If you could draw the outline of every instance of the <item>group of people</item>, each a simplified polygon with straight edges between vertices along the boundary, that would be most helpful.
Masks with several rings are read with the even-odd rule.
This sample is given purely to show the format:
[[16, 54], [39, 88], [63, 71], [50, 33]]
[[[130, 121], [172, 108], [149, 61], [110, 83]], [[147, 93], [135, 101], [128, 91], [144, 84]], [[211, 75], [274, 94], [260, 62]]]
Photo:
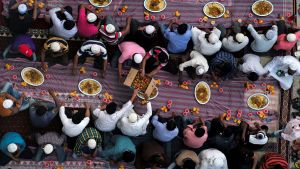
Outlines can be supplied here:
[[[123, 83], [123, 66], [139, 68], [142, 75], [153, 77], [161, 70], [166, 71], [178, 76], [179, 84], [183, 83], [183, 70], [192, 78], [209, 73], [214, 81], [228, 80], [234, 77], [238, 71], [245, 73], [250, 81], [256, 81], [262, 76], [273, 76], [284, 90], [291, 88], [293, 81], [293, 75], [300, 75], [300, 61], [292, 55], [274, 57], [265, 67], [260, 62], [260, 55], [269, 52], [279, 51], [285, 53], [291, 51], [300, 38], [300, 31], [288, 29], [284, 20], [280, 20], [264, 33], [256, 31], [252, 24], [248, 24], [245, 31], [240, 23], [234, 22], [231, 29], [226, 29], [220, 24], [210, 30], [203, 30], [172, 18], [168, 24], [164, 24], [152, 21], [146, 22], [141, 22], [130, 17], [126, 19], [126, 24], [122, 30], [112, 16], [108, 16], [100, 21], [93, 7], [84, 4], [80, 5], [77, 21], [73, 18], [71, 7], [49, 9], [43, 18], [50, 26], [49, 32], [51, 37], [45, 41], [42, 49], [38, 50], [33, 41], [27, 33], [39, 13], [36, 0], [31, 11], [26, 4], [27, 0], [19, 1], [12, 0], [8, 7], [10, 12], [6, 22], [13, 35], [12, 43], [3, 52], [3, 59], [14, 53], [33, 61], [40, 60], [43, 71], [47, 71], [50, 66], [57, 64], [68, 65], [70, 59], [74, 60], [70, 72], [74, 76], [78, 74], [78, 64], [83, 64], [89, 56], [94, 59], [94, 67], [101, 71], [101, 77], [105, 77], [109, 62], [112, 68], [117, 68], [119, 80]], [[170, 118], [161, 118], [159, 110], [153, 111], [147, 95], [146, 113], [138, 113], [133, 109], [138, 90], [135, 89], [130, 99], [123, 105], [118, 105], [114, 102], [101, 106], [85, 103], [85, 109], [66, 108], [63, 100], [58, 99], [55, 91], [49, 88], [49, 94], [53, 97], [54, 103], [28, 98], [23, 94], [15, 90], [14, 85], [8, 82], [3, 85], [0, 98], [0, 116], [4, 118], [28, 109], [32, 126], [36, 128], [44, 128], [50, 125], [58, 113], [63, 126], [62, 132], [52, 131], [44, 133], [35, 133], [32, 138], [38, 146], [33, 154], [26, 144], [24, 137], [15, 132], [9, 132], [3, 135], [0, 142], [0, 165], [6, 165], [10, 160], [18, 161], [22, 158], [29, 158], [38, 161], [55, 152], [60, 163], [66, 160], [68, 152], [72, 151], [72, 158], [83, 157], [89, 159], [100, 157], [108, 160], [121, 161], [134, 164], [136, 168], [140, 169], [148, 167], [161, 167], [191, 169], [197, 168], [204, 169], [239, 169], [243, 168], [280, 169], [288, 169], [288, 162], [277, 153], [270, 152], [265, 154], [259, 166], [256, 151], [268, 143], [268, 126], [256, 123], [252, 128], [245, 120], [238, 126], [227, 126], [222, 115], [211, 120], [194, 117], [182, 117], [174, 115]], [[77, 51], [74, 57], [69, 56], [70, 47], [67, 41], [75, 35], [87, 39]], [[176, 139], [182, 141], [182, 149], [170, 157], [163, 146]], [[134, 143], [133, 138], [150, 134], [151, 138], [141, 143]], [[245, 53], [239, 64], [237, 58], [241, 53]], [[110, 135], [108, 141], [104, 141], [103, 135]], [[169, 159], [175, 159], [173, 163]]]

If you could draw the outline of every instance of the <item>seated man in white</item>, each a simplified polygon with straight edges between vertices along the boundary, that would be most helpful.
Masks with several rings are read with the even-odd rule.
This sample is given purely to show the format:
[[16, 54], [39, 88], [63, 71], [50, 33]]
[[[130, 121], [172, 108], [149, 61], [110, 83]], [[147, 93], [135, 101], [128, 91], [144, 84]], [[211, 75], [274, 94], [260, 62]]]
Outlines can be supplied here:
[[270, 73], [267, 75], [271, 76], [277, 80], [279, 80], [278, 81], [280, 85], [283, 90], [287, 90], [291, 88], [293, 83], [293, 76], [296, 75], [300, 75], [300, 64], [299, 60], [292, 56], [275, 56], [265, 67], [265, 69]]
[[261, 65], [260, 61], [260, 57], [256, 55], [252, 54], [247, 54], [243, 56], [243, 62], [240, 66], [239, 64], [239, 70], [243, 72], [244, 73], [248, 74], [248, 79], [252, 81], [254, 81], [258, 80], [259, 76], [261, 76], [267, 73], [268, 71]]
[[223, 48], [227, 51], [230, 52], [237, 52], [241, 50], [246, 47], [249, 42], [249, 38], [243, 34], [242, 33], [238, 33], [234, 36], [229, 36], [228, 38], [224, 38], [222, 41]]

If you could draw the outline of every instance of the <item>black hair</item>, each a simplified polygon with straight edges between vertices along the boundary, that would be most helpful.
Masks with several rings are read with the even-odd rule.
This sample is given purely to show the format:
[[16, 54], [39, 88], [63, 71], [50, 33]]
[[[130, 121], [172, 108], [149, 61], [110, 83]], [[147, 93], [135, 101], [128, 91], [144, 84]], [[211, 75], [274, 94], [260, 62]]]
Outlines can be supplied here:
[[74, 124], [78, 124], [83, 120], [85, 115], [82, 113], [78, 112], [72, 116], [72, 121]]
[[194, 135], [195, 133], [196, 137], [201, 137], [205, 134], [205, 130], [202, 128], [200, 127], [196, 129]]
[[257, 74], [258, 73], [252, 72], [248, 74], [247, 78], [251, 81], [253, 81], [253, 82], [258, 80], [259, 79], [259, 75]]
[[278, 164], [274, 166], [273, 169], [283, 169], [285, 168]]
[[135, 157], [135, 154], [131, 151], [125, 151], [124, 153], [123, 151], [122, 157], [124, 161], [128, 163], [134, 161]]
[[264, 125], [263, 126], [262, 124], [261, 129], [266, 131], [267, 133], [268, 130], [268, 126]]
[[172, 131], [177, 127], [177, 126], [174, 120], [172, 119], [170, 120], [168, 120], [166, 126], [167, 130]]
[[182, 34], [186, 33], [187, 29], [188, 29], [188, 25], [186, 24], [181, 24], [177, 27], [177, 31], [180, 35], [184, 35]]
[[230, 128], [226, 128], [224, 131], [224, 137], [227, 138], [231, 137], [233, 133], [233, 130]]
[[196, 164], [193, 160], [189, 159], [185, 160], [184, 160], [183, 164], [182, 169], [195, 169]]
[[223, 122], [218, 118], [213, 118], [215, 119], [212, 119], [211, 123], [211, 127], [210, 131], [214, 134], [222, 133], [224, 132], [226, 127], [225, 127]]
[[217, 74], [221, 77], [225, 76], [230, 72], [232, 68], [230, 64], [231, 63], [225, 62], [222, 63], [217, 65], [216, 64], [215, 71], [216, 73], [217, 71]]
[[163, 51], [161, 51], [158, 55], [158, 59], [160, 63], [167, 63], [168, 61], [168, 55]]
[[153, 164], [162, 164], [163, 162], [162, 156], [158, 154], [153, 155], [150, 159], [149, 162]]
[[36, 108], [36, 113], [38, 116], [42, 116], [46, 113], [47, 109], [46, 107], [42, 105], [38, 105]]
[[114, 102], [110, 102], [106, 107], [106, 111], [109, 115], [110, 114], [116, 113], [115, 112], [117, 108], [117, 104]]
[[63, 23], [63, 27], [67, 30], [70, 30], [74, 28], [75, 24], [75, 22], [71, 20], [67, 20]]

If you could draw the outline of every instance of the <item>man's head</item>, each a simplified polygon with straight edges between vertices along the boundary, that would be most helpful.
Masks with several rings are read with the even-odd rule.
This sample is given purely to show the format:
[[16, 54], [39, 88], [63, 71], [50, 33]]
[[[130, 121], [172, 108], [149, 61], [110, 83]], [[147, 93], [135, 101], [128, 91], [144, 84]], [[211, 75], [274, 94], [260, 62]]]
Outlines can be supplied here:
[[247, 77], [249, 80], [254, 82], [258, 80], [259, 79], [259, 75], [257, 73], [253, 72], [252, 72], [248, 74]]
[[182, 169], [195, 169], [196, 164], [193, 160], [189, 159], [185, 159], [187, 160], [184, 160], [183, 164]]
[[162, 164], [164, 161], [164, 159], [162, 155], [160, 154], [155, 154], [157, 155], [153, 155], [150, 159], [149, 162], [153, 164]]
[[140, 64], [142, 62], [143, 58], [143, 57], [140, 53], [136, 53], [133, 55], [133, 59], [135, 63]]
[[92, 45], [91, 46], [91, 52], [95, 55], [99, 55], [101, 53], [101, 49], [100, 45], [94, 45], [96, 44]]
[[9, 153], [13, 153], [12, 154], [17, 152], [18, 148], [18, 146], [14, 143], [12, 143], [7, 146], [7, 150]]
[[97, 143], [95, 139], [89, 139], [87, 142], [88, 147], [91, 149], [95, 149], [97, 145]]
[[55, 53], [55, 52], [59, 52], [61, 49], [61, 47], [59, 43], [57, 42], [52, 42], [50, 45], [50, 50]]
[[43, 149], [45, 154], [48, 155], [52, 153], [54, 149], [53, 145], [51, 144], [46, 144]]
[[4, 109], [8, 109], [12, 108], [14, 103], [13, 102], [11, 99], [5, 99], [3, 102], [3, 107]]
[[222, 63], [217, 65], [214, 70], [213, 70], [216, 76], [221, 77], [225, 76], [231, 71], [231, 67], [230, 63], [226, 62], [224, 62]]
[[160, 52], [158, 55], [158, 59], [160, 63], [167, 63], [168, 61], [168, 55], [164, 52]]
[[276, 35], [274, 31], [270, 29], [270, 30], [267, 31], [265, 37], [269, 40], [273, 39], [275, 35]]
[[211, 125], [211, 130], [217, 133], [222, 133], [224, 132], [226, 127], [222, 119], [218, 118], [214, 118], [213, 120], [212, 118]]
[[295, 34], [293, 33], [289, 33], [286, 37], [287, 41], [290, 42], [295, 42], [297, 38]]
[[203, 128], [199, 127], [195, 130], [195, 133], [194, 133], [196, 137], [200, 137], [199, 138], [203, 136], [205, 134], [205, 130]]
[[218, 42], [219, 41], [219, 37], [214, 33], [213, 32], [209, 34], [208, 38], [208, 42], [212, 44], [214, 44]]
[[106, 107], [106, 112], [111, 115], [111, 114], [115, 113], [115, 112], [117, 108], [117, 104], [114, 102], [110, 102]]
[[288, 69], [288, 74], [290, 75], [294, 75], [295, 74], [297, 69], [298, 69], [297, 64], [291, 64]]
[[177, 126], [174, 120], [173, 119], [169, 119], [171, 120], [168, 120], [166, 126], [167, 130], [172, 131], [175, 129], [176, 129]]
[[135, 157], [135, 154], [131, 151], [125, 151], [124, 153], [123, 151], [122, 158], [123, 160], [128, 163], [134, 161]]
[[18, 10], [19, 16], [24, 16], [27, 12], [28, 9], [26, 5], [25, 4], [21, 4], [18, 6]]
[[129, 114], [128, 119], [130, 123], [134, 123], [137, 122], [138, 119], [138, 115], [134, 112], [133, 112]]
[[155, 33], [156, 29], [153, 25], [147, 25], [145, 28], [145, 30], [146, 34], [151, 35], [154, 33]]
[[107, 24], [107, 25], [103, 27], [106, 29], [104, 29], [106, 32], [110, 34], [115, 32], [115, 26], [111, 24]]
[[237, 33], [235, 37], [235, 39], [238, 43], [242, 43], [245, 39], [245, 35], [241, 33]]
[[72, 116], [72, 122], [75, 124], [79, 124], [84, 118], [84, 114], [78, 112]]
[[42, 116], [46, 113], [47, 109], [44, 105], [38, 105], [36, 108], [36, 113], [38, 116]]
[[97, 20], [97, 15], [93, 13], [88, 13], [87, 18], [88, 23], [91, 23], [92, 24], [96, 22]]
[[25, 44], [22, 44], [18, 46], [18, 51], [23, 55], [29, 58], [32, 56], [33, 52], [29, 45]]
[[177, 30], [178, 34], [182, 35], [185, 34], [188, 28], [188, 25], [186, 24], [180, 24], [177, 28]]
[[285, 168], [278, 164], [274, 166], [273, 169], [285, 169]]
[[268, 131], [268, 126], [264, 125], [262, 125], [261, 128], [266, 134]]
[[75, 22], [71, 20], [67, 20], [63, 23], [63, 27], [67, 30], [70, 30], [74, 28], [75, 26]]

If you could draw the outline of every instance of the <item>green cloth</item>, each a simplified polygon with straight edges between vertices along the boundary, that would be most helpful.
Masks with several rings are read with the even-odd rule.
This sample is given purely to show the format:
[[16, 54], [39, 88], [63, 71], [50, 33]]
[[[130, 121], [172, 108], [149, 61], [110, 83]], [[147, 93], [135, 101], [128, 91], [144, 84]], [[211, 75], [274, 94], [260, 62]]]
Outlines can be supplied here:
[[76, 155], [82, 155], [82, 152], [81, 147], [86, 144], [86, 142], [90, 139], [95, 139], [97, 143], [96, 149], [97, 147], [98, 149], [101, 145], [102, 139], [100, 134], [98, 130], [94, 128], [88, 127], [90, 128], [85, 128], [83, 131], [78, 137], [76, 141], [76, 146], [75, 144], [74, 150], [73, 150]]

